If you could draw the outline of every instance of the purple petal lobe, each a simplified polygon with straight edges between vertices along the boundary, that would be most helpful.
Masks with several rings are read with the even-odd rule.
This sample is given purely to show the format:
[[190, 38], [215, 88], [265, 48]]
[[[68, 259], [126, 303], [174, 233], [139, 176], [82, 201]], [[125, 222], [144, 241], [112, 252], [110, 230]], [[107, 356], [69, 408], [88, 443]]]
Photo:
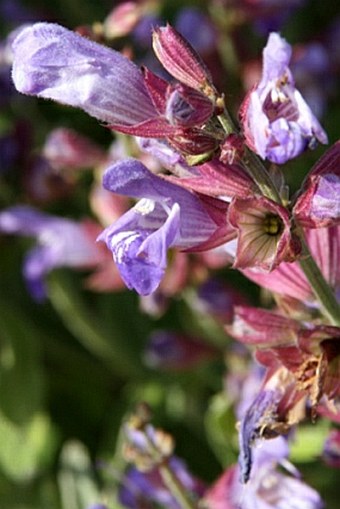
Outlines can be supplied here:
[[[168, 214], [174, 203], [178, 203], [181, 211], [181, 237], [175, 240], [177, 246], [187, 248], [197, 245], [208, 239], [216, 229], [216, 225], [206, 211], [197, 197], [190, 192], [152, 173], [139, 161], [132, 159], [128, 159], [115, 164], [106, 170], [103, 179], [103, 187], [113, 192], [135, 198], [145, 198], [161, 204], [151, 214], [150, 203], [144, 200], [138, 209], [143, 228], [156, 228], [155, 218], [157, 217], [158, 227]], [[149, 223], [151, 216], [153, 223]]]
[[13, 78], [16, 88], [23, 93], [51, 99], [61, 103], [80, 108], [98, 119], [114, 124], [132, 125], [157, 115], [144, 85], [142, 74], [134, 64], [119, 53], [89, 40], [56, 24], [38, 23], [21, 31], [13, 44], [14, 59], [13, 70]]
[[333, 174], [324, 174], [320, 178], [317, 191], [312, 200], [311, 213], [313, 215], [320, 219], [340, 219], [340, 204], [339, 200], [340, 192], [340, 176]]
[[260, 437], [261, 425], [269, 419], [275, 407], [277, 395], [274, 391], [261, 391], [248, 409], [241, 423], [240, 434], [239, 438], [240, 446], [239, 467], [240, 465], [240, 479], [242, 483], [247, 483], [249, 479], [253, 462], [252, 447], [256, 439]]
[[[147, 295], [155, 291], [164, 275], [166, 266], [167, 250], [174, 242], [179, 231], [179, 206], [175, 204], [168, 218], [160, 207], [144, 200], [137, 203], [137, 205], [102, 233], [98, 240], [103, 240], [112, 252], [114, 260], [126, 285], [131, 289], [135, 289], [140, 295]], [[149, 204], [150, 215], [145, 217], [141, 214], [142, 206], [146, 212]]]
[[262, 81], [265, 81], [275, 79], [279, 76], [282, 76], [285, 72], [288, 65], [290, 61], [292, 51], [290, 46], [278, 33], [272, 32], [269, 36], [267, 44], [263, 52], [263, 77]]

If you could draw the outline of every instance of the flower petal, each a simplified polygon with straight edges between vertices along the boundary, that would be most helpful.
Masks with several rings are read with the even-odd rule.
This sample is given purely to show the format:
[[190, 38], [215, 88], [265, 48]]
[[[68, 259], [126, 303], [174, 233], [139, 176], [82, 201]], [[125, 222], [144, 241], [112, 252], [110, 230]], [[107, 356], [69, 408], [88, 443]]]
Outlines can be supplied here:
[[142, 73], [133, 63], [119, 53], [89, 40], [56, 24], [46, 23], [38, 23], [23, 29], [13, 43], [14, 58], [13, 77], [16, 88], [23, 93], [51, 99], [61, 103], [80, 108], [98, 119], [111, 123], [130, 125], [141, 122], [157, 115], [144, 84]]
[[167, 249], [172, 246], [179, 231], [179, 206], [175, 204], [168, 218], [161, 207], [155, 207], [148, 215], [144, 216], [139, 212], [140, 202], [117, 221], [102, 232], [98, 239], [105, 242], [113, 254], [113, 258], [127, 287], [135, 290], [141, 295], [148, 295], [156, 290], [165, 273], [167, 258]]
[[[176, 246], [183, 248], [191, 248], [209, 239], [214, 233], [218, 227], [207, 207], [203, 204], [199, 198], [192, 193], [171, 182], [151, 172], [139, 161], [132, 159], [128, 159], [119, 162], [108, 168], [105, 173], [103, 179], [103, 184], [105, 188], [113, 192], [129, 196], [135, 198], [142, 198], [162, 203], [163, 208], [169, 211], [172, 207], [173, 203], [178, 203], [181, 210], [181, 226], [180, 230], [181, 234], [176, 240]], [[151, 203], [144, 200], [139, 205], [139, 212], [145, 219], [150, 216], [150, 210], [147, 210]], [[157, 208], [159, 217], [160, 212]]]

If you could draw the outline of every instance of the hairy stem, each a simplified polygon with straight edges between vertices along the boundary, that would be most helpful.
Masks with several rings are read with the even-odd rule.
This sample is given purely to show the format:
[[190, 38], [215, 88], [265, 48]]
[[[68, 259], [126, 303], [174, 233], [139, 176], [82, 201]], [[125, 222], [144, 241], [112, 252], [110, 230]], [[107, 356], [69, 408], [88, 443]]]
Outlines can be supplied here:
[[[246, 170], [256, 183], [264, 196], [276, 202], [281, 204], [282, 202], [281, 198], [267, 170], [258, 157], [251, 151], [245, 147], [242, 162]], [[228, 112], [225, 109], [222, 114], [217, 117], [227, 135], [237, 133], [237, 130]]]

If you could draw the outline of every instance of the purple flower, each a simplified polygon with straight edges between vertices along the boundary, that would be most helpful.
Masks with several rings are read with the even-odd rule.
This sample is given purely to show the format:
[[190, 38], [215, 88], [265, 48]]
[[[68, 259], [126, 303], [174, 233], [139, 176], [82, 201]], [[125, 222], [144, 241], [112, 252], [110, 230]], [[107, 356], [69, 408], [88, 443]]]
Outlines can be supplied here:
[[253, 464], [253, 447], [255, 442], [261, 435], [261, 429], [264, 423], [269, 424], [270, 420], [274, 421], [274, 413], [275, 413], [278, 401], [278, 395], [275, 391], [269, 390], [264, 390], [259, 392], [254, 400], [245, 413], [240, 425], [239, 437], [240, 453], [239, 457], [240, 479], [242, 483], [247, 483], [250, 477]]
[[[208, 72], [198, 56], [189, 45], [174, 29], [166, 26], [159, 37], [155, 34], [154, 39], [159, 39], [157, 46], [162, 58], [171, 56], [181, 49], [185, 65], [184, 71], [175, 72], [174, 77], [183, 78], [183, 83], [172, 85], [145, 68], [143, 74], [135, 64], [118, 52], [93, 42], [56, 24], [39, 23], [22, 30], [13, 43], [14, 62], [12, 76], [17, 90], [26, 94], [51, 99], [61, 103], [80, 108], [99, 120], [106, 121], [111, 129], [127, 134], [159, 138], [169, 138], [172, 144], [185, 154], [198, 155], [216, 150], [218, 143], [217, 137], [203, 127], [214, 113], [215, 93], [208, 79]], [[203, 87], [204, 91], [194, 89], [199, 85]]]
[[293, 209], [293, 213], [295, 217], [303, 226], [311, 228], [337, 225], [340, 221], [340, 205], [339, 201], [340, 189], [340, 141], [337, 141], [317, 162], [313, 167], [307, 176]]
[[272, 436], [267, 434], [271, 424], [276, 422], [281, 401], [284, 379], [282, 375], [269, 377], [265, 375], [265, 384], [263, 380], [263, 371], [257, 364], [253, 364], [247, 378], [243, 380], [240, 393], [240, 400], [236, 409], [236, 415], [240, 422], [240, 453], [239, 464], [228, 468], [206, 493], [204, 499], [209, 509], [276, 509], [280, 508], [291, 509], [320, 509], [324, 506], [319, 494], [300, 480], [300, 474], [287, 460], [289, 453], [289, 444], [286, 438], [280, 436], [266, 440], [262, 437], [276, 436], [274, 432], [279, 429], [274, 427]]
[[77, 223], [73, 221], [52, 216], [35, 210], [27, 206], [16, 206], [5, 210], [0, 213], [0, 231], [9, 234], [17, 234], [36, 238], [38, 246], [31, 249], [25, 259], [23, 271], [30, 291], [33, 297], [41, 301], [45, 296], [45, 288], [43, 279], [48, 272], [55, 268], [64, 266], [81, 268], [94, 267], [101, 258], [100, 252], [96, 247], [93, 234], [88, 228], [86, 223]]
[[144, 355], [145, 363], [151, 367], [163, 370], [176, 371], [191, 369], [206, 361], [213, 359], [218, 353], [217, 349], [210, 345], [205, 341], [199, 338], [193, 337], [167, 330], [156, 330], [151, 335], [147, 344]]
[[[324, 505], [320, 495], [313, 489], [301, 481], [299, 473], [287, 460], [289, 449], [286, 441], [282, 436], [263, 443], [258, 447], [254, 448], [254, 467], [249, 482], [245, 485], [238, 480], [239, 468], [234, 466], [226, 470], [223, 474], [205, 495], [205, 500], [209, 509], [259, 509], [276, 509], [280, 508], [291, 509], [322, 509]], [[278, 470], [277, 466], [289, 467], [290, 476], [283, 470]]]
[[[154, 469], [149, 472], [144, 473], [133, 467], [126, 472], [118, 494], [119, 502], [125, 507], [132, 509], [139, 509], [143, 507], [149, 508], [154, 506], [153, 502], [169, 509], [179, 509], [179, 505], [173, 496], [166, 487], [158, 470]], [[176, 457], [172, 457], [169, 461], [169, 466], [184, 487], [198, 498], [203, 494], [204, 486], [202, 482], [191, 475], [182, 461]]]
[[185, 38], [186, 38], [197, 52], [206, 54], [212, 51], [216, 48], [217, 40], [217, 31], [211, 19], [207, 15], [197, 8], [192, 6], [188, 7], [184, 7], [180, 10], [176, 19], [176, 30]]
[[210, 240], [218, 231], [219, 227], [200, 200], [193, 194], [153, 174], [139, 161], [133, 159], [129, 159], [118, 163], [107, 169], [103, 179], [103, 184], [106, 189], [116, 193], [142, 199], [117, 221], [103, 231], [98, 240], [104, 241], [112, 252], [114, 260], [128, 288], [134, 288], [140, 295], [147, 295], [153, 292], [158, 286], [164, 274], [167, 262], [167, 250], [174, 246], [184, 249], [198, 247]]
[[291, 57], [291, 47], [278, 33], [271, 33], [263, 53], [263, 69], [262, 78], [258, 85], [252, 90], [242, 105], [240, 113], [247, 144], [264, 159], [281, 164], [297, 156], [309, 147], [313, 147], [317, 140], [325, 145], [328, 141], [326, 134], [299, 92], [295, 87], [293, 77], [288, 67]]
[[283, 471], [276, 469], [280, 465], [287, 467], [288, 446], [282, 436], [263, 444], [254, 450], [254, 468], [249, 482], [245, 485], [241, 484], [238, 479], [238, 467], [228, 468], [205, 495], [205, 500], [209, 509], [258, 509], [276, 509], [280, 508], [291, 509], [321, 509], [325, 506], [318, 493], [299, 479], [299, 473], [290, 465], [290, 472], [294, 475], [288, 475]]
[[61, 103], [80, 108], [99, 120], [113, 124], [134, 125], [156, 116], [156, 111], [145, 87], [142, 73], [135, 64], [119, 53], [89, 40], [56, 24], [38, 23], [22, 30], [13, 43], [14, 60], [13, 69], [13, 78], [16, 88], [22, 93], [55, 100]]
[[254, 466], [253, 475], [250, 479], [246, 487], [239, 486], [234, 493], [234, 499], [243, 500], [242, 509], [251, 509], [255, 506], [261, 509], [285, 507], [288, 509], [322, 509], [324, 504], [320, 496], [317, 492], [302, 481], [299, 477], [299, 473], [291, 464], [290, 469], [294, 475], [288, 475], [275, 468], [281, 464], [287, 467], [288, 463], [286, 459], [288, 454], [288, 447], [286, 442], [281, 436], [275, 439], [264, 443], [258, 448], [254, 450]]

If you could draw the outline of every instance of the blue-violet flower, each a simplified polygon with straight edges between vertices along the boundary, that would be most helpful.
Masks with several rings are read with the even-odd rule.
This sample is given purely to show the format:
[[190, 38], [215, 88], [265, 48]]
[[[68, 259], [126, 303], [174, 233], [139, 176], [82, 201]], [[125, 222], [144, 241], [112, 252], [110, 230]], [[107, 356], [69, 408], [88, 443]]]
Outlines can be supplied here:
[[325, 145], [328, 141], [327, 136], [300, 93], [295, 87], [294, 80], [288, 65], [290, 61], [292, 51], [290, 45], [277, 33], [272, 32], [269, 37], [268, 42], [263, 52], [263, 66], [262, 79], [250, 92], [241, 107], [240, 114], [246, 140], [249, 147], [262, 157], [275, 163], [282, 164], [300, 154], [308, 147], [314, 147], [317, 140]]
[[152, 173], [139, 161], [130, 159], [117, 163], [106, 170], [103, 179], [103, 184], [106, 189], [116, 193], [136, 198], [141, 198], [136, 205], [110, 226], [104, 230], [98, 239], [104, 241], [112, 252], [114, 260], [128, 288], [134, 288], [140, 295], [147, 295], [156, 290], [164, 274], [167, 262], [167, 250], [174, 246], [184, 249], [198, 248], [210, 242], [214, 243], [219, 239], [223, 244], [226, 224], [217, 224], [215, 217], [196, 195]]

